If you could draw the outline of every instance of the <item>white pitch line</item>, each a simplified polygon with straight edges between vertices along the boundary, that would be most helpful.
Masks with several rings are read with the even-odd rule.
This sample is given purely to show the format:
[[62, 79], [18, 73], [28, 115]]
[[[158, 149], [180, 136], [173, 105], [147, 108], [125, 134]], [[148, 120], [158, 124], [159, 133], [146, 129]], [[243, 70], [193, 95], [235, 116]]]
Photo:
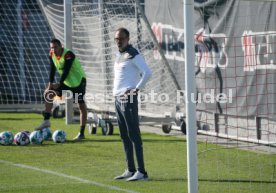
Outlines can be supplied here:
[[3, 160], [0, 160], [0, 163], [2, 163], [18, 167], [23, 168], [29, 169], [45, 173], [51, 174], [57, 176], [66, 178], [81, 182], [83, 183], [90, 184], [101, 187], [106, 188], [123, 192], [132, 193], [140, 193], [131, 190], [125, 189], [110, 185], [108, 185], [94, 181], [88, 180], [78, 177], [65, 174], [56, 172], [54, 171], [43, 169], [42, 169], [35, 167], [22, 164], [19, 164]]

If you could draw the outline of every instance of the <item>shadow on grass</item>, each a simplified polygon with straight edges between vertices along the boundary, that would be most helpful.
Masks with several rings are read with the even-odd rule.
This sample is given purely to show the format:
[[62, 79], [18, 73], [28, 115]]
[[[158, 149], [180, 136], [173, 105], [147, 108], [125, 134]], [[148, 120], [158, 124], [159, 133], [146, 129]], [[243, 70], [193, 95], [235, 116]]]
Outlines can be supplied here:
[[[259, 184], [257, 183], [263, 184], [261, 183], [268, 184], [276, 184], [276, 181], [260, 180], [242, 180], [236, 179], [238, 180], [232, 179], [200, 179], [197, 181], [202, 182], [210, 182], [215, 183], [219, 182], [224, 183], [254, 183]], [[170, 182], [183, 181], [187, 181], [187, 179], [185, 178], [173, 178], [169, 179], [155, 178], [150, 178], [150, 181], [159, 181]]]
[[260, 180], [249, 180], [233, 179], [199, 179], [199, 181], [206, 182], [213, 182], [218, 183], [216, 182], [231, 183], [263, 183], [272, 184], [276, 184], [276, 181]]
[[[39, 148], [47, 146], [53, 146], [57, 144], [53, 143], [45, 143], [47, 144], [43, 143], [41, 144], [31, 144], [23, 146], [17, 146], [21, 148], [27, 147], [25, 148]], [[18, 145], [13, 145], [16, 146]]]
[[[119, 134], [112, 134], [114, 135], [102, 136], [93, 136], [93, 138], [87, 138], [83, 140], [77, 141], [72, 140], [68, 140], [65, 142], [73, 143], [77, 143], [94, 142], [102, 142], [106, 143], [113, 142], [122, 142], [121, 138], [120, 138]], [[142, 140], [143, 142], [156, 143], [169, 143], [182, 142], [186, 142], [186, 140], [182, 139], [159, 139], [161, 138], [156, 139], [152, 139], [148, 138], [144, 139], [142, 135]]]
[[40, 119], [41, 121], [41, 118], [32, 118], [34, 117], [30, 118], [17, 118], [11, 117], [7, 117], [5, 118], [0, 118], [0, 121], [20, 121], [33, 120]]
[[169, 143], [182, 142], [186, 142], [186, 140], [182, 139], [143, 139], [143, 142], [147, 142], [160, 143]]
[[101, 142], [102, 144], [102, 142], [106, 143], [113, 142], [121, 142], [121, 140], [119, 139], [106, 139], [108, 140], [100, 139], [86, 139], [77, 141], [73, 140], [68, 140], [64, 143], [71, 143], [69, 144], [80, 143], [96, 143]]
[[187, 181], [187, 179], [183, 178], [173, 178], [167, 179], [169, 178], [164, 179], [160, 178], [152, 178], [150, 177], [149, 181], [154, 181], [159, 182], [157, 181], [162, 182], [172, 182], [183, 181]]

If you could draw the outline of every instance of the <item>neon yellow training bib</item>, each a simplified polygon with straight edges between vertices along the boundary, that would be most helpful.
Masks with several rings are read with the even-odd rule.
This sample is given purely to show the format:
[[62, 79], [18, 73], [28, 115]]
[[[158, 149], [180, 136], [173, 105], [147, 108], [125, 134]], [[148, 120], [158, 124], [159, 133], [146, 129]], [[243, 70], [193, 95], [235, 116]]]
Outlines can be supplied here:
[[[71, 67], [69, 73], [64, 82], [65, 85], [69, 87], [76, 87], [80, 85], [82, 78], [85, 78], [86, 76], [84, 71], [77, 57], [76, 56]], [[55, 54], [53, 52], [52, 57], [52, 59], [55, 66], [60, 76], [62, 75], [64, 67], [65, 61], [65, 57], [64, 59], [65, 54], [69, 51], [68, 49], [64, 48], [62, 55], [59, 60], [57, 58]]]

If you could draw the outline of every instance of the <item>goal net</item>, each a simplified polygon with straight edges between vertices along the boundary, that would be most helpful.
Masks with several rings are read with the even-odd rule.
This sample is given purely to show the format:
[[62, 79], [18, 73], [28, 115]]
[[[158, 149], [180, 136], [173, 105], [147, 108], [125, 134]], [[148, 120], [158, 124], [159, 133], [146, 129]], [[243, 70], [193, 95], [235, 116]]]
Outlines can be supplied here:
[[266, 192], [271, 193], [275, 191], [275, 152], [276, 146], [275, 103], [276, 34], [275, 20], [276, 16], [276, 1], [256, 1], [228, 0], [224, 1], [216, 0], [197, 0], [195, 4], [195, 37], [196, 83], [198, 95], [197, 107], [198, 133], [199, 146], [198, 151], [199, 185], [199, 192], [251, 192]]
[[[275, 13], [273, 9], [266, 8], [275, 6], [275, 2], [271, 1], [260, 2], [252, 1], [206, 1], [196, 0], [195, 5], [195, 25], [196, 77], [197, 93], [194, 97], [197, 102], [197, 116], [199, 133], [254, 142], [268, 144], [274, 143], [276, 138], [275, 117], [274, 71], [275, 61], [275, 28], [272, 24]], [[87, 73], [87, 92], [86, 96], [88, 108], [104, 112], [114, 112], [112, 92], [114, 57], [117, 49], [113, 39], [116, 29], [123, 26], [129, 29], [131, 43], [143, 54], [153, 73], [152, 77], [141, 94], [140, 113], [151, 117], [162, 117], [167, 114], [175, 118], [178, 112], [183, 118], [185, 110], [185, 103], [183, 99], [184, 81], [184, 55], [183, 30], [182, 23], [170, 24], [161, 21], [155, 22], [153, 15], [161, 14], [160, 18], [164, 18], [164, 9], [155, 14], [149, 14], [161, 7], [154, 3], [142, 2], [140, 6], [133, 0], [122, 1], [118, 0], [74, 0], [72, 7], [72, 49], [79, 58]], [[0, 100], [1, 108], [14, 109], [43, 104], [43, 92], [48, 80], [48, 61], [49, 41], [53, 36], [64, 42], [64, 8], [63, 1], [45, 0], [32, 1], [28, 0], [8, 1], [4, 0], [0, 5], [1, 13], [1, 65]], [[261, 17], [252, 12], [259, 12], [262, 7], [268, 9], [267, 14]], [[182, 3], [170, 3], [163, 1], [166, 6], [182, 6]], [[241, 12], [238, 6], [251, 8], [245, 12]], [[183, 15], [180, 9], [174, 15]]]
[[[197, 20], [195, 38], [196, 63], [197, 71], [196, 75], [198, 98], [197, 104], [198, 120], [200, 124], [200, 133], [205, 134], [223, 137], [229, 139], [248, 141], [271, 145], [275, 145], [276, 138], [275, 115], [275, 80], [274, 75], [276, 60], [276, 45], [275, 43], [276, 37], [275, 18], [276, 14], [273, 9], [276, 5], [275, 1], [235, 1], [227, 0], [229, 1], [206, 1], [196, 4], [195, 11]], [[262, 9], [267, 9], [266, 14], [259, 15]]]
[[3, 0], [0, 4], [0, 70], [1, 74], [0, 79], [0, 108], [7, 110], [17, 110], [23, 108], [39, 108], [44, 101], [43, 96], [43, 91], [48, 81], [48, 50], [49, 45], [48, 43], [52, 34], [47, 23], [40, 10], [36, 1], [13, 1]]
[[[114, 100], [112, 95], [113, 79], [113, 66], [117, 49], [114, 40], [115, 30], [121, 27], [126, 27], [130, 32], [130, 43], [135, 47], [143, 54], [153, 73], [152, 77], [148, 83], [145, 89], [141, 91], [141, 100], [140, 113], [148, 116], [157, 117], [164, 116], [165, 112], [172, 113], [176, 111], [176, 94], [179, 87], [174, 74], [167, 72], [172, 70], [170, 65], [165, 61], [160, 59], [162, 53], [158, 51], [158, 45], [153, 36], [148, 21], [143, 16], [143, 7], [137, 6], [135, 0], [120, 1], [122, 0], [108, 1], [104, 0], [100, 1], [89, 1], [82, 0], [78, 1], [73, 1], [72, 10], [72, 49], [79, 58], [86, 71], [87, 77], [87, 88], [86, 101], [89, 108], [105, 112], [114, 112]], [[41, 2], [44, 12], [54, 34], [57, 38], [64, 42], [64, 15], [63, 2], [43, 0]]]

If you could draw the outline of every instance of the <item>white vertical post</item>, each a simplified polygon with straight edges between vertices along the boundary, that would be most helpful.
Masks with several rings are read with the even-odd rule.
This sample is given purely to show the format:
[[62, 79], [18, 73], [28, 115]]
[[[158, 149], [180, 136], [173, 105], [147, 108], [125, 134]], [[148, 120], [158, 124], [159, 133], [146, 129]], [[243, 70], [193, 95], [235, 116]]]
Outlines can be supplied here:
[[188, 189], [188, 193], [198, 193], [198, 183], [197, 162], [197, 142], [196, 138], [197, 133], [196, 120], [196, 106], [191, 97], [195, 95], [195, 79], [194, 58], [195, 54], [194, 49], [193, 17], [194, 7], [194, 0], [184, 0], [184, 32], [185, 56], [185, 84], [186, 94], [185, 98], [186, 104], [187, 142], [187, 167]]
[[21, 93], [21, 98], [24, 102], [26, 95], [26, 91], [25, 93], [26, 85], [25, 71], [24, 50], [23, 38], [22, 21], [22, 0], [18, 0], [17, 3], [17, 9], [18, 33], [18, 55], [19, 53], [18, 63], [20, 71], [20, 75]]
[[[69, 49], [72, 49], [72, 11], [71, 13], [72, 5], [72, 0], [64, 0], [64, 46]], [[66, 121], [65, 119], [66, 124], [69, 124], [73, 122], [73, 98], [71, 97], [66, 97], [69, 96], [69, 93], [66, 93], [65, 100], [65, 111]]]
[[64, 46], [69, 49], [72, 49], [72, 10], [71, 12], [72, 6], [72, 0], [64, 0]]

